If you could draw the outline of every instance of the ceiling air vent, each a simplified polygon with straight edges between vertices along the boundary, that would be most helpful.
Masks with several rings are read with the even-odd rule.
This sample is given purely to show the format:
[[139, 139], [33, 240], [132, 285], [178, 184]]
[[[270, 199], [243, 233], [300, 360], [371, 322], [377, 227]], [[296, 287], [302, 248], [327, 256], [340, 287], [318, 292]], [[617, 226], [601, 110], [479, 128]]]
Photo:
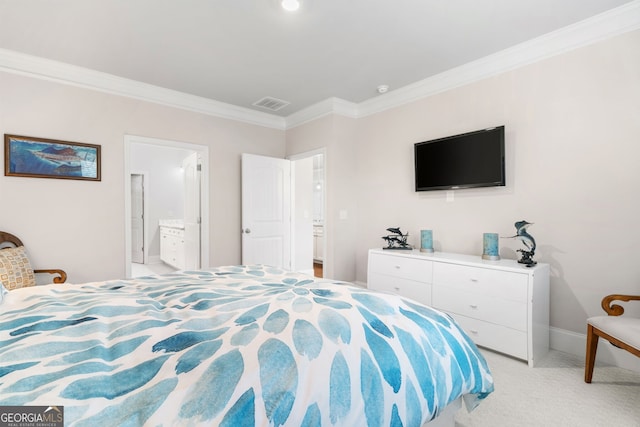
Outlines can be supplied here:
[[290, 102], [275, 98], [271, 97], [265, 97], [256, 102], [252, 105], [259, 107], [272, 111], [277, 111], [281, 109], [290, 104]]

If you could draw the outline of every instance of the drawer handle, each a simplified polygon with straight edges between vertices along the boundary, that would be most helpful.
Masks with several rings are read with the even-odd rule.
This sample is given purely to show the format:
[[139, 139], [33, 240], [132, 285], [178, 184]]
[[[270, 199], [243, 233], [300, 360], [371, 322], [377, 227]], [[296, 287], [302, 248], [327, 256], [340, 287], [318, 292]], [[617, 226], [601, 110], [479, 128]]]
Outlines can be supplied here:
[[393, 288], [397, 291], [400, 291], [400, 288], [399, 287], [395, 287]]
[[472, 328], [469, 332], [473, 334], [478, 334], [478, 330], [473, 329]]
[[397, 269], [400, 269], [400, 266], [399, 265], [395, 265], [396, 270]]
[[470, 281], [475, 283], [479, 282], [479, 279], [475, 278], [471, 278]]
[[476, 304], [470, 304], [470, 307], [473, 309], [477, 309], [478, 307], [478, 305]]

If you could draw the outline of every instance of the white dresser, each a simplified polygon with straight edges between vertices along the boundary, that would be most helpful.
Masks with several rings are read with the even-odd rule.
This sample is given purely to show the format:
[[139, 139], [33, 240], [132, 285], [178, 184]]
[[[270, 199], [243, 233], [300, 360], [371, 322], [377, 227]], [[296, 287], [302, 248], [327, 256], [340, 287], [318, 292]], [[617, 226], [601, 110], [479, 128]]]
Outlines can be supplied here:
[[418, 251], [371, 249], [369, 253], [368, 268], [368, 285], [370, 289], [396, 293], [449, 313], [478, 345], [504, 353], [526, 361], [531, 366], [549, 351], [549, 264], [539, 264], [530, 269], [512, 260], [487, 261], [478, 256], [465, 255], [436, 252], [429, 254]]
[[184, 227], [181, 228], [180, 226], [171, 224], [172, 225], [160, 225], [160, 236], [161, 240], [160, 245], [160, 259], [173, 267], [181, 270], [185, 268], [185, 250]]

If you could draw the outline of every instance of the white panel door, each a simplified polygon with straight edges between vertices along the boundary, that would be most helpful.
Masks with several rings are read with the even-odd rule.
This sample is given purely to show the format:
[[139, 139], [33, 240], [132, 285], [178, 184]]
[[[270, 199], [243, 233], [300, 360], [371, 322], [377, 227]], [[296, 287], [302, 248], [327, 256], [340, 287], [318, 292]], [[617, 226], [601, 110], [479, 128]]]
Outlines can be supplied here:
[[201, 211], [200, 202], [201, 198], [200, 165], [201, 164], [198, 153], [193, 153], [183, 160], [184, 180], [185, 191], [184, 222], [185, 258], [184, 269], [189, 270], [199, 269], [201, 264]]
[[313, 157], [305, 157], [307, 158], [298, 159], [291, 161], [292, 190], [292, 204], [291, 208], [292, 212], [292, 265], [291, 269], [294, 271], [302, 272], [313, 276], [314, 243], [313, 222]]
[[144, 254], [143, 250], [144, 238], [144, 221], [143, 212], [144, 206], [143, 202], [144, 188], [144, 176], [141, 174], [130, 174], [131, 184], [131, 261], [135, 263], [144, 263]]
[[247, 154], [242, 154], [242, 264], [264, 264], [287, 269], [291, 269], [291, 214], [290, 209], [291, 191], [290, 160], [274, 158]]

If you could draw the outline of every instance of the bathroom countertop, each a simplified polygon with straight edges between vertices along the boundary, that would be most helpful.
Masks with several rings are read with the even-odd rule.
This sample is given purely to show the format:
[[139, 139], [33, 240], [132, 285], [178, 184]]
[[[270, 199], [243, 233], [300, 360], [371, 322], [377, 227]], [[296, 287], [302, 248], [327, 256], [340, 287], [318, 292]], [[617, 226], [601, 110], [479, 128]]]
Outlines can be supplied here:
[[184, 221], [181, 219], [165, 219], [163, 220], [159, 220], [159, 225], [160, 227], [164, 227], [180, 229], [184, 229]]

